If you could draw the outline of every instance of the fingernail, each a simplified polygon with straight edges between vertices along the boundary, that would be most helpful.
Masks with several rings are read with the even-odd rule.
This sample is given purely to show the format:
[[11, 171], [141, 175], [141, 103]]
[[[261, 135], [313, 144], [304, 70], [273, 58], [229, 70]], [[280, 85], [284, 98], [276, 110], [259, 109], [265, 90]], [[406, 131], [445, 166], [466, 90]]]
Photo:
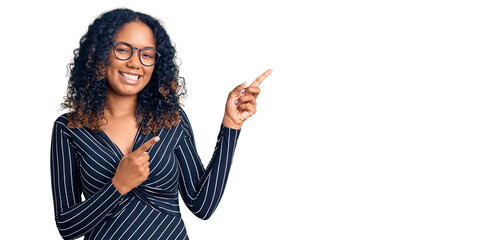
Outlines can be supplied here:
[[238, 100], [237, 100], [233, 103], [238, 104]]
[[245, 89], [243, 89], [239, 92], [242, 93], [246, 92], [245, 91]]
[[157, 135], [154, 140], [156, 142], [158, 142], [160, 139]]

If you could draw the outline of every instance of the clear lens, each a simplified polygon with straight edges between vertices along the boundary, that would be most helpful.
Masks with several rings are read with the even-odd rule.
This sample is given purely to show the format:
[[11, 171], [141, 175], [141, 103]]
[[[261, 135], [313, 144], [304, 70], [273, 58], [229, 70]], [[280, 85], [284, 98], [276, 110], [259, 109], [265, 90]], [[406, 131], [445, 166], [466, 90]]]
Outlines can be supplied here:
[[114, 52], [117, 58], [118, 58], [121, 60], [126, 60], [130, 58], [132, 56], [133, 52], [133, 47], [130, 45], [123, 43], [119, 43], [115, 45]]
[[141, 61], [144, 65], [149, 66], [155, 64], [156, 58], [156, 51], [152, 48], [144, 48], [140, 53], [140, 57]]

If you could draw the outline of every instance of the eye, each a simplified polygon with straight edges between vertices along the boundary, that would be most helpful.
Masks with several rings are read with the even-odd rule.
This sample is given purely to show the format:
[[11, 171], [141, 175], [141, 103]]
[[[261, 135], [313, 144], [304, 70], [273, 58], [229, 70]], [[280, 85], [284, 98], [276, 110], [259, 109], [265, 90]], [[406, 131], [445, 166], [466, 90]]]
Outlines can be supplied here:
[[152, 59], [156, 57], [150, 53], [144, 53], [143, 52], [142, 57], [148, 59]]
[[141, 56], [142, 58], [151, 60], [155, 59], [156, 55], [156, 53], [153, 49], [149, 48], [147, 48], [142, 51]]
[[116, 50], [116, 52], [120, 53], [129, 54], [130, 52], [130, 50], [126, 48], [121, 47], [117, 47]]

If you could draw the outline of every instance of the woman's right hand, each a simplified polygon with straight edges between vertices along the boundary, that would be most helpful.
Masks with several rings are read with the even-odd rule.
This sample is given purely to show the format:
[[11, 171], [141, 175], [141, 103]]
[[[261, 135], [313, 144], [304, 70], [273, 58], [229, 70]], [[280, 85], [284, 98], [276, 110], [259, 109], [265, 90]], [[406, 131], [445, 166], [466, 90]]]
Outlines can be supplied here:
[[127, 154], [123, 156], [117, 167], [115, 175], [112, 179], [112, 182], [116, 189], [123, 195], [127, 194], [130, 191], [142, 183], [146, 180], [148, 176], [150, 171], [149, 166], [149, 156], [146, 151], [151, 147], [157, 142], [159, 141], [159, 137], [157, 136], [146, 142], [133, 152]]

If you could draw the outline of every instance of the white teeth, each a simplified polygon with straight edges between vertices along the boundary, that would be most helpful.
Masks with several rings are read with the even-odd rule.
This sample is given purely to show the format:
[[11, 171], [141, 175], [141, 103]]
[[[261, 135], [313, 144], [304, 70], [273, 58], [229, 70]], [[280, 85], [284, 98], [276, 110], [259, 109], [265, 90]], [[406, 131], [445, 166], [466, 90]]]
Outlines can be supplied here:
[[134, 75], [130, 74], [124, 73], [122, 75], [127, 78], [131, 80], [138, 80], [139, 76], [140, 75]]

